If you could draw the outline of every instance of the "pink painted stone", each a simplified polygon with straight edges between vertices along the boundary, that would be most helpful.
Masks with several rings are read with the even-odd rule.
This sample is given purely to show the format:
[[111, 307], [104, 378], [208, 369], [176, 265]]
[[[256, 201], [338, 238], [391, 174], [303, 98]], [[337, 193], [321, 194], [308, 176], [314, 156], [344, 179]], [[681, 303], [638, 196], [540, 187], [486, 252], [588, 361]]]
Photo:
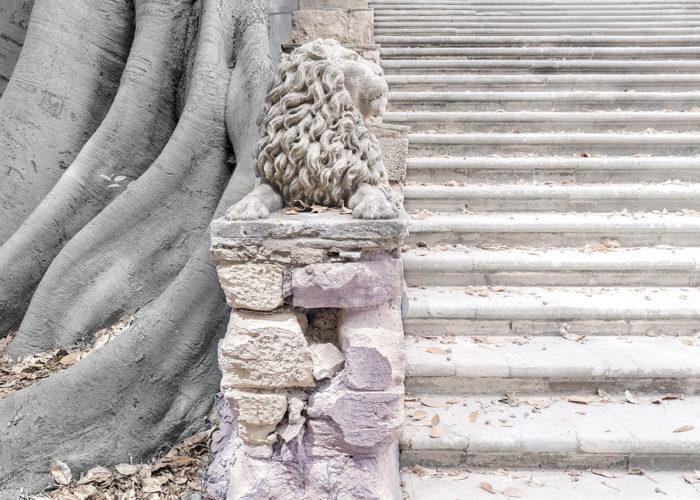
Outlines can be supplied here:
[[292, 288], [294, 306], [305, 308], [357, 308], [375, 306], [400, 297], [403, 291], [403, 271], [400, 259], [392, 259], [347, 263], [333, 263], [313, 264], [293, 271]]

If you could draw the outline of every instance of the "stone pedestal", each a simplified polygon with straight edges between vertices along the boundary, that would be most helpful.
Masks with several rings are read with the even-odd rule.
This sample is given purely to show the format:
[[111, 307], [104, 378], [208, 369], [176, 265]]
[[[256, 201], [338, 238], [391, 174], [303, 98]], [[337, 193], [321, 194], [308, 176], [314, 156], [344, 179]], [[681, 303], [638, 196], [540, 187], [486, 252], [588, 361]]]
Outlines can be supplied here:
[[400, 307], [403, 283], [400, 249], [407, 230], [405, 220], [374, 221], [358, 220], [335, 209], [321, 213], [274, 214], [268, 219], [253, 221], [216, 220], [212, 224], [211, 253], [229, 304], [233, 307], [230, 324], [219, 350], [223, 396], [219, 405], [220, 430], [215, 437], [215, 458], [209, 472], [208, 493], [215, 498], [307, 498], [400, 499], [398, 439], [403, 419], [404, 351]]

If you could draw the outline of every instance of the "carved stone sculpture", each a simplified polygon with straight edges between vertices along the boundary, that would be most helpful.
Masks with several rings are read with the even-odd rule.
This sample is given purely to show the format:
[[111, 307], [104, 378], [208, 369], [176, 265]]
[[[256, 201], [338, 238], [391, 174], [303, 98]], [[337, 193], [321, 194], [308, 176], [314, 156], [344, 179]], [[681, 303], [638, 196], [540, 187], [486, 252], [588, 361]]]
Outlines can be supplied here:
[[366, 125], [380, 120], [386, 106], [388, 88], [379, 66], [364, 59], [357, 53], [342, 46], [334, 40], [319, 39], [300, 47], [284, 57], [278, 68], [275, 85], [267, 96], [266, 115], [262, 124], [262, 138], [258, 144], [257, 166], [260, 183], [253, 191], [226, 212], [228, 220], [264, 219], [272, 212], [295, 202], [332, 207], [346, 206], [351, 209], [354, 217], [364, 219], [387, 219], [398, 217], [399, 203], [388, 183], [377, 140]]

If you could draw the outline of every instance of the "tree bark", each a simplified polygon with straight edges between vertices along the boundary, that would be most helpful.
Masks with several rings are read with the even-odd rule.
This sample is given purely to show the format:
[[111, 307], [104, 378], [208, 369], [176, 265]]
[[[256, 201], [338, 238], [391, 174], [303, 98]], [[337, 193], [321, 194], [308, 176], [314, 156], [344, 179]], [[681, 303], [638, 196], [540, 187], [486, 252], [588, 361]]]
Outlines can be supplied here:
[[[199, 24], [196, 51], [188, 83], [183, 82], [175, 94], [186, 97], [180, 121], [159, 156], [148, 169], [74, 235], [57, 255], [38, 286], [14, 342], [8, 348], [10, 354], [17, 355], [53, 345], [70, 345], [88, 340], [96, 329], [113, 321], [121, 315], [135, 311], [135, 321], [117, 337], [70, 368], [0, 401], [0, 498], [13, 498], [20, 486], [34, 492], [50, 484], [49, 462], [63, 459], [77, 474], [94, 465], [110, 465], [132, 459], [141, 460], [205, 427], [220, 377], [216, 362], [216, 345], [225, 330], [229, 312], [212, 265], [208, 261], [207, 223], [254, 187], [253, 147], [259, 135], [255, 124], [263, 111], [262, 102], [273, 77], [267, 41], [267, 0], [204, 0]], [[231, 143], [236, 157], [235, 173], [230, 177]]]
[[9, 81], [23, 45], [30, 17], [33, 4], [33, 0], [6, 0], [0, 7], [0, 96], [2, 95]]
[[37, 0], [20, 57], [0, 101], [0, 149], [4, 153], [0, 170], [0, 244], [6, 241], [50, 190], [72, 162], [82, 147], [102, 121], [117, 90], [133, 34], [133, 7], [130, 0]]

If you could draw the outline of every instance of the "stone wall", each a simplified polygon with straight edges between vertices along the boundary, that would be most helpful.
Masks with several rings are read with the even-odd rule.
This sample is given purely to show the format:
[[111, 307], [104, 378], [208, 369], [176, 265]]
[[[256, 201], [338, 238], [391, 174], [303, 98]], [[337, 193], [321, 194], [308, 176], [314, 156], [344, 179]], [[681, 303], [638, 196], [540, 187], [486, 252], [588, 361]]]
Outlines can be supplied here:
[[277, 214], [259, 221], [214, 221], [212, 225], [212, 253], [226, 297], [233, 309], [228, 331], [219, 348], [222, 398], [219, 405], [220, 430], [213, 442], [216, 458], [209, 471], [209, 494], [215, 498], [306, 498], [401, 499], [397, 443], [403, 420], [404, 349], [401, 310], [403, 279], [400, 251], [406, 232], [405, 220], [358, 220], [335, 209], [321, 213]]

